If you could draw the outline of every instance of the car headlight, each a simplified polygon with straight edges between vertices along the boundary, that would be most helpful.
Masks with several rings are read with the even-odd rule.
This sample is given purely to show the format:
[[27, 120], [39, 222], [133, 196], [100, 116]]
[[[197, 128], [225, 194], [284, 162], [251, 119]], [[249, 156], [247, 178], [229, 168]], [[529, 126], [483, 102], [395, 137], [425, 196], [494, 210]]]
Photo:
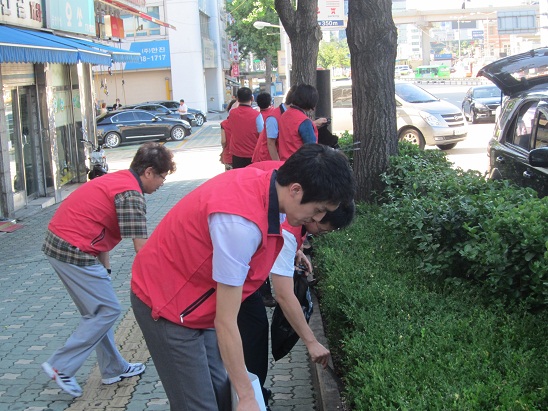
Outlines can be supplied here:
[[419, 113], [422, 118], [431, 126], [440, 126], [440, 122], [439, 119], [432, 114], [424, 111], [420, 111]]

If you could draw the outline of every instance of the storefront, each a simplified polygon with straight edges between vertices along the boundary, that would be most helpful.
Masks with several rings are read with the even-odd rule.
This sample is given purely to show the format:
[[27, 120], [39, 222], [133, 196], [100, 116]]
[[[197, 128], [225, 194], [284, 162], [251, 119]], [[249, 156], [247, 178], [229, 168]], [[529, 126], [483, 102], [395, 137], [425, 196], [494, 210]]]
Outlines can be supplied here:
[[128, 53], [119, 53], [120, 50], [103, 45], [44, 32], [0, 25], [0, 84], [2, 91], [0, 102], [0, 217], [12, 218], [17, 210], [26, 207], [30, 200], [40, 197], [51, 197], [57, 202], [61, 200], [61, 189], [65, 184], [86, 182], [86, 155], [84, 146], [80, 141], [83, 137], [95, 140], [95, 117], [91, 65], [110, 65], [114, 59], [135, 60], [139, 55]]

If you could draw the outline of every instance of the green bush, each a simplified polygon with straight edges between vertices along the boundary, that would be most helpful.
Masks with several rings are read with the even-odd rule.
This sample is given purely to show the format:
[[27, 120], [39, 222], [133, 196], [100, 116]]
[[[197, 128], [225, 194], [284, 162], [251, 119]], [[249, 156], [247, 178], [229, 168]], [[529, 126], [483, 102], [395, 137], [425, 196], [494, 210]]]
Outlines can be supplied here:
[[441, 280], [465, 278], [483, 284], [491, 294], [506, 300], [525, 304], [534, 309], [548, 307], [548, 198], [539, 199], [533, 190], [516, 187], [506, 181], [488, 181], [478, 172], [451, 168], [443, 152], [434, 150], [421, 151], [415, 146], [402, 143], [399, 156], [392, 158], [390, 167], [383, 177], [386, 187], [383, 197], [382, 213], [387, 226], [401, 235], [403, 250], [420, 257], [420, 269], [424, 274]]
[[502, 304], [485, 302], [480, 292], [472, 285], [449, 286], [431, 281], [421, 272], [421, 255], [404, 252], [405, 241], [401, 235], [402, 230], [395, 231], [387, 226], [385, 211], [376, 206], [359, 205], [356, 221], [350, 228], [315, 239], [314, 263], [318, 266], [321, 311], [327, 325], [329, 342], [345, 385], [345, 396], [351, 410], [548, 410], [548, 320], [546, 312], [534, 314], [517, 306], [510, 310]]

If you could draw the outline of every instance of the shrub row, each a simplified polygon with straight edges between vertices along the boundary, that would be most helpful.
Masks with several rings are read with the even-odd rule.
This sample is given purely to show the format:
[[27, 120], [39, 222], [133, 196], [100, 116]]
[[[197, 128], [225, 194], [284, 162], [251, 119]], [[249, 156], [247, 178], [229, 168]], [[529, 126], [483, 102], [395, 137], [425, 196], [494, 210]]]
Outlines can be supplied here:
[[402, 246], [404, 250], [419, 257], [421, 272], [434, 279], [456, 282], [466, 279], [482, 285], [492, 295], [505, 301], [523, 304], [532, 309], [542, 309], [548, 307], [548, 196], [540, 200], [534, 190], [514, 186], [508, 182], [487, 180], [478, 172], [452, 168], [443, 152], [435, 150], [422, 151], [410, 144], [400, 144], [400, 155], [391, 159], [391, 165], [383, 177], [386, 184], [383, 201], [382, 211], [386, 225], [403, 239]]
[[353, 410], [461, 410], [474, 411], [497, 410], [548, 410], [548, 317], [545, 312], [534, 314], [516, 306], [512, 312], [501, 304], [485, 304], [473, 286], [449, 287], [429, 280], [423, 273], [419, 256], [410, 254], [401, 249], [407, 240], [386, 225], [385, 212], [375, 206], [359, 204], [357, 220], [348, 229], [315, 239], [314, 259], [320, 278], [318, 286], [321, 312], [325, 322], [331, 350], [345, 387], [346, 408]]

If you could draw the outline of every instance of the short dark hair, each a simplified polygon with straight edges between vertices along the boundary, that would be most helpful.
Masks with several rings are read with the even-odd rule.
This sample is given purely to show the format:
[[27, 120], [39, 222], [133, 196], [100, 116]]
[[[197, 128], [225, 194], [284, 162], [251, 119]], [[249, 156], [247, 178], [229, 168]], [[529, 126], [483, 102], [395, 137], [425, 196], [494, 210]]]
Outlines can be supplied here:
[[173, 159], [173, 153], [166, 147], [162, 144], [155, 142], [149, 142], [144, 144], [139, 148], [132, 161], [130, 167], [130, 169], [134, 170], [139, 176], [143, 175], [145, 171], [148, 167], [152, 167], [158, 174], [166, 173], [171, 174], [176, 171], [176, 165]]
[[265, 109], [271, 106], [272, 102], [272, 98], [270, 94], [267, 92], [263, 92], [259, 93], [256, 99], [257, 105], [258, 105], [260, 109]]
[[315, 109], [319, 98], [318, 93], [315, 87], [311, 85], [307, 84], [299, 84], [296, 88], [291, 98], [292, 98], [291, 104], [300, 108], [304, 110], [310, 110]]
[[180, 102], [184, 103], [184, 99], [180, 99]]
[[295, 90], [297, 86], [296, 85], [292, 85], [294, 86], [291, 86], [287, 93], [285, 100], [285, 104], [288, 105], [290, 105], [292, 102], [292, 97]]
[[253, 100], [253, 94], [251, 89], [247, 87], [241, 87], [243, 88], [239, 88], [237, 92], [237, 96], [238, 102], [243, 103], [247, 103]]
[[281, 186], [288, 186], [293, 183], [301, 184], [303, 191], [302, 203], [317, 202], [328, 202], [334, 204], [353, 201], [355, 191], [355, 181], [347, 157], [341, 152], [320, 144], [305, 144], [286, 160], [284, 164], [278, 169], [276, 180]]
[[352, 201], [348, 202], [344, 202], [340, 204], [338, 208], [334, 211], [327, 211], [327, 212], [320, 222], [320, 223], [325, 224], [330, 224], [333, 229], [336, 230], [344, 228], [351, 224], [354, 218], [355, 214], [355, 203], [353, 199]]

